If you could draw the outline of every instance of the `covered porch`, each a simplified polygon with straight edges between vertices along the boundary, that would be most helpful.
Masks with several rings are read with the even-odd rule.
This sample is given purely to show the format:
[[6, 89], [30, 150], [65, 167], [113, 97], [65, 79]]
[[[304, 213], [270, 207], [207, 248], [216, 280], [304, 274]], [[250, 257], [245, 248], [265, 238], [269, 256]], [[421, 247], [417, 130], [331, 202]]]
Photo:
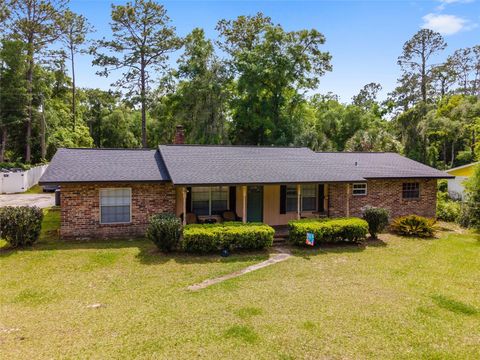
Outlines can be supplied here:
[[244, 222], [261, 222], [274, 226], [286, 225], [291, 220], [304, 218], [323, 217], [328, 216], [329, 201], [328, 196], [328, 183], [304, 183], [302, 184], [247, 184], [212, 186], [182, 186], [176, 188], [176, 214], [182, 218], [184, 224], [205, 222], [209, 223], [235, 220]]

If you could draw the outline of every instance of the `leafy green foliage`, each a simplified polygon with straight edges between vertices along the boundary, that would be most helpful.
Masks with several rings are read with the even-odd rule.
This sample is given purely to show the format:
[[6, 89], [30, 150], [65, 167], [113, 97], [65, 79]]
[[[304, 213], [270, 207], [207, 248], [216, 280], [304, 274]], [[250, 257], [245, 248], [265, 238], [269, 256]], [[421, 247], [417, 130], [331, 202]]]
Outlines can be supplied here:
[[378, 233], [382, 232], [388, 224], [389, 220], [389, 214], [387, 210], [383, 208], [379, 208], [369, 206], [363, 209], [363, 218], [368, 224], [368, 230], [372, 238], [376, 239]]
[[168, 252], [177, 249], [179, 244], [182, 226], [179, 218], [174, 215], [176, 214], [166, 213], [155, 215], [150, 218], [148, 226], [146, 230], [146, 238], [153, 242], [161, 251]]
[[431, 237], [435, 234], [436, 230], [435, 223], [435, 219], [431, 219], [415, 215], [409, 215], [394, 219], [391, 225], [392, 230], [397, 233], [401, 235], [416, 237]]
[[368, 224], [365, 220], [358, 218], [341, 218], [337, 219], [327, 219], [323, 220], [319, 219], [309, 219], [293, 220], [288, 223], [289, 231], [289, 239], [291, 243], [300, 246], [305, 245], [307, 233], [313, 233], [315, 238], [315, 244], [327, 243], [348, 242], [357, 243], [364, 240], [368, 231]]
[[461, 204], [459, 201], [455, 201], [450, 198], [447, 192], [437, 191], [437, 204], [436, 213], [437, 219], [450, 222], [456, 222], [460, 215], [461, 208]]
[[8, 242], [13, 247], [26, 246], [31, 245], [39, 239], [43, 217], [43, 213], [41, 209], [36, 207], [21, 206], [23, 207], [6, 207], [0, 208], [0, 236]]
[[262, 249], [271, 246], [273, 242], [274, 230], [272, 227], [259, 223], [249, 223], [245, 224], [238, 222], [226, 222], [218, 224], [187, 225], [183, 230], [182, 249], [188, 252], [207, 253], [218, 251], [227, 248], [231, 250], [240, 249], [250, 250], [257, 249]]
[[459, 222], [462, 226], [471, 228], [480, 229], [480, 165], [476, 165], [473, 176], [472, 176], [465, 182], [466, 188], [465, 201], [462, 205], [461, 212], [459, 218]]

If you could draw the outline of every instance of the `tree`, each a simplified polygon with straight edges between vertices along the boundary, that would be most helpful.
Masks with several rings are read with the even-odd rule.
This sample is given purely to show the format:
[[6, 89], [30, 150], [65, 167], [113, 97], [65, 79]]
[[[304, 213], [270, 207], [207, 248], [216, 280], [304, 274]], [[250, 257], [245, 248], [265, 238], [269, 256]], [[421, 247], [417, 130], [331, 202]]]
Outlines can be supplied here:
[[[114, 84], [126, 89], [128, 97], [132, 98], [133, 103], [139, 101], [141, 106], [142, 140], [143, 147], [147, 147], [147, 98], [150, 81], [150, 70], [164, 71], [167, 67], [168, 54], [181, 46], [181, 40], [175, 35], [175, 28], [169, 25], [170, 21], [163, 6], [151, 0], [135, 0], [124, 5], [112, 5], [111, 17], [112, 21], [110, 25], [113, 33], [113, 40], [99, 40], [91, 52], [96, 56], [92, 64], [105, 68], [97, 74], [105, 76], [118, 69], [126, 69], [122, 77]], [[106, 54], [98, 51], [102, 48], [106, 49]]]
[[66, 4], [68, 0], [9, 0], [9, 8], [11, 12], [11, 17], [9, 25], [12, 36], [21, 41], [26, 45], [27, 60], [28, 65], [26, 70], [28, 102], [27, 103], [27, 113], [25, 143], [25, 162], [31, 162], [31, 147], [32, 125], [34, 116], [33, 111], [33, 80], [36, 56], [48, 46], [52, 44], [60, 35], [59, 20]]
[[461, 49], [457, 49], [454, 54], [449, 57], [447, 61], [451, 63], [457, 79], [459, 86], [458, 92], [465, 95], [470, 94], [470, 79], [471, 73], [473, 69], [473, 62], [474, 60], [472, 50], [471, 48], [465, 48]]
[[69, 10], [66, 10], [63, 15], [60, 23], [62, 35], [62, 41], [67, 50], [64, 54], [65, 57], [70, 60], [71, 64], [72, 86], [72, 100], [71, 111], [73, 127], [73, 131], [75, 131], [76, 121], [76, 105], [77, 101], [76, 96], [75, 60], [75, 55], [79, 53], [84, 52], [83, 48], [87, 42], [86, 35], [94, 30], [83, 15], [76, 14]]
[[371, 109], [378, 105], [376, 100], [377, 100], [378, 93], [382, 90], [382, 86], [380, 84], [372, 82], [372, 83], [367, 84], [360, 90], [358, 94], [352, 97], [352, 103], [357, 106], [361, 107], [365, 109]]
[[24, 53], [25, 47], [21, 41], [4, 40], [1, 45], [0, 54], [0, 123], [1, 135], [0, 162], [4, 162], [8, 138], [9, 130], [16, 127], [23, 122], [25, 114], [25, 107], [27, 99], [27, 90], [25, 78], [25, 69], [26, 61]]
[[440, 34], [429, 29], [422, 29], [416, 33], [413, 37], [404, 44], [402, 54], [398, 59], [398, 64], [401, 66], [404, 73], [415, 74], [419, 77], [421, 98], [423, 102], [427, 102], [427, 97], [429, 88], [431, 81], [431, 76], [432, 64], [429, 63], [430, 58], [437, 53], [445, 49], [447, 45], [443, 38]]
[[293, 115], [297, 107], [304, 101], [303, 96], [305, 91], [316, 88], [322, 75], [331, 69], [329, 53], [319, 50], [325, 41], [325, 37], [315, 29], [286, 32], [281, 26], [272, 24], [269, 18], [259, 13], [255, 16], [242, 16], [234, 20], [221, 20], [216, 27], [222, 37], [221, 48], [229, 54], [229, 62], [235, 74], [237, 74], [235, 85], [236, 94], [232, 102], [232, 141], [236, 143], [288, 145], [294, 141], [294, 132], [298, 125], [293, 122]]
[[230, 75], [226, 68], [226, 64], [218, 59], [215, 55], [212, 42], [206, 38], [203, 29], [195, 28], [185, 39], [185, 50], [178, 61], [178, 69], [173, 76], [180, 81], [173, 96], [175, 107], [174, 114], [175, 122], [183, 124], [186, 129], [187, 141], [196, 143], [213, 144], [224, 143], [226, 139], [227, 115], [227, 101], [230, 96]]

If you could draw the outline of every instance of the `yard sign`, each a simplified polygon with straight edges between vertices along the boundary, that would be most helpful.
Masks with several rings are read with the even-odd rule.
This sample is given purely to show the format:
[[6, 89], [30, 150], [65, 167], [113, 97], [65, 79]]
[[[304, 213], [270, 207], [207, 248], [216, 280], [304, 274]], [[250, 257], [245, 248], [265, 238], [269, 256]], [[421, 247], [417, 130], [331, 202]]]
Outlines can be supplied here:
[[308, 232], [307, 231], [306, 238], [306, 244], [312, 246], [314, 246], [314, 233]]

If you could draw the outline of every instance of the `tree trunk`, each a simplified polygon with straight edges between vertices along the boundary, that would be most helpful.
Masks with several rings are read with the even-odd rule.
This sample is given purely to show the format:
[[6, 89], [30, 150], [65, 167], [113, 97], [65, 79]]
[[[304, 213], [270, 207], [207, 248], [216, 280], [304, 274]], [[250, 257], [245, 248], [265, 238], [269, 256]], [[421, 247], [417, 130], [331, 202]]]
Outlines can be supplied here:
[[145, 66], [143, 58], [142, 57], [141, 64], [141, 110], [142, 132], [142, 146], [143, 148], [147, 148], [146, 124], [146, 81]]
[[426, 69], [426, 60], [425, 56], [424, 51], [422, 51], [422, 55], [421, 74], [421, 87], [422, 99], [425, 104], [427, 100], [427, 88]]
[[7, 128], [5, 125], [2, 129], [2, 141], [0, 151], [0, 162], [4, 162], [5, 158], [5, 154], [7, 138]]
[[75, 133], [76, 127], [76, 90], [75, 73], [74, 52], [72, 46], [70, 49], [71, 62], [72, 80], [72, 112], [73, 130]]
[[40, 136], [41, 154], [41, 158], [42, 160], [46, 159], [46, 128], [45, 109], [45, 105], [44, 100], [42, 94], [42, 110], [40, 128]]
[[452, 168], [454, 163], [455, 157], [455, 141], [452, 141], [451, 156], [451, 166]]
[[28, 42], [28, 52], [27, 56], [28, 60], [27, 79], [27, 111], [26, 132], [25, 141], [26, 139], [25, 156], [25, 162], [30, 164], [31, 158], [31, 138], [33, 118], [33, 79], [34, 63], [34, 59], [33, 38], [30, 38]]

